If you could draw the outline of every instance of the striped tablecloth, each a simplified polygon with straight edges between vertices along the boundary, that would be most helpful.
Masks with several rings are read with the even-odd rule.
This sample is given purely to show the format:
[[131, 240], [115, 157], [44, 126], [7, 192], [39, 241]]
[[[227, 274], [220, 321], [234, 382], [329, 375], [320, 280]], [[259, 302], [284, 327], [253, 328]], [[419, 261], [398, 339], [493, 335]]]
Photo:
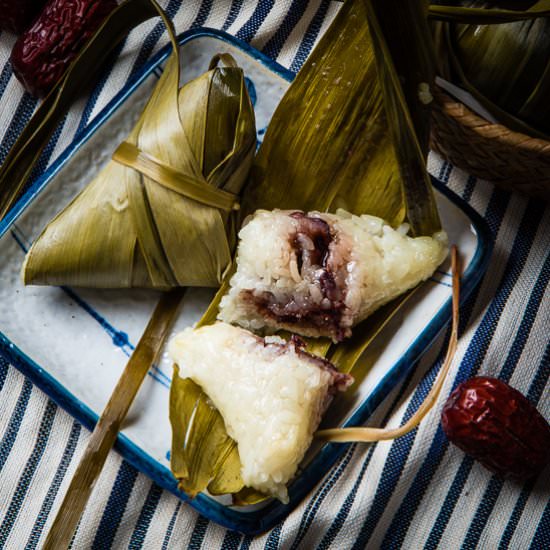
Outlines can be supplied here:
[[[550, 549], [550, 468], [535, 481], [521, 485], [500, 481], [447, 442], [438, 422], [442, 398], [434, 411], [418, 429], [399, 440], [370, 446], [354, 444], [313, 493], [279, 526], [259, 538], [244, 537], [213, 524], [151, 482], [113, 452], [109, 458], [75, 536], [73, 548], [208, 548], [411, 548]], [[492, 263], [478, 290], [463, 309], [460, 346], [443, 392], [445, 398], [459, 382], [477, 374], [498, 376], [520, 390], [550, 419], [550, 209], [538, 200], [530, 200], [494, 189], [490, 184], [476, 180], [432, 156], [429, 169], [474, 207], [488, 222], [496, 245]], [[0, 549], [39, 548], [90, 434], [12, 367], [0, 359]], [[296, 72], [341, 5], [327, 0], [164, 0], [160, 2], [174, 20], [178, 32], [200, 25], [221, 28], [248, 42]], [[39, 170], [48, 165], [154, 52], [168, 41], [160, 24], [151, 21], [132, 33], [94, 92], [74, 105], [44, 153]], [[14, 38], [5, 32], [0, 35], [0, 161], [4, 158], [38, 102], [23, 94], [7, 61]], [[397, 425], [408, 419], [428, 392], [439, 369], [445, 344], [443, 335], [414, 372], [393, 393], [372, 421]]]

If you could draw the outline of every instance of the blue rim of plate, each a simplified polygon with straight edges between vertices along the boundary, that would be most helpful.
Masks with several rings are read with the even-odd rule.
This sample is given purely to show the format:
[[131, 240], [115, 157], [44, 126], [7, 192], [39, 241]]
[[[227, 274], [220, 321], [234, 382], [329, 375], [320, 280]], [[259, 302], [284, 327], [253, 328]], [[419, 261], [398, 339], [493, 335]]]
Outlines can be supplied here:
[[[331, 443], [324, 445], [298, 478], [289, 487], [290, 502], [286, 505], [274, 500], [259, 510], [247, 512], [225, 506], [204, 494], [200, 494], [193, 500], [177, 488], [177, 483], [169, 469], [163, 466], [125, 436], [119, 433], [115, 448], [127, 461], [159, 485], [190, 505], [207, 518], [225, 527], [249, 535], [260, 534], [272, 528], [285, 518], [329, 472], [332, 467], [348, 448], [350, 444], [337, 444]], [[172, 48], [168, 45], [152, 58], [132, 81], [127, 84], [85, 128], [42, 175], [35, 180], [0, 224], [0, 238], [8, 231], [18, 218], [75, 153], [116, 110], [168, 56]], [[448, 323], [451, 316], [451, 303], [450, 299], [440, 309], [428, 325], [417, 337], [404, 354], [391, 368], [369, 396], [346, 422], [345, 426], [363, 425], [390, 391], [413, 367]], [[98, 415], [66, 389], [0, 332], [0, 354], [53, 400], [88, 429], [92, 430], [98, 419]], [[466, 214], [476, 232], [478, 243], [474, 256], [462, 278], [461, 301], [466, 300], [480, 281], [487, 267], [491, 255], [493, 239], [487, 223], [464, 201], [436, 179], [432, 178], [435, 187]], [[237, 48], [260, 63], [267, 69], [290, 83], [296, 75], [249, 45], [218, 29], [201, 28], [190, 30], [178, 36], [180, 46], [196, 38], [212, 37]]]

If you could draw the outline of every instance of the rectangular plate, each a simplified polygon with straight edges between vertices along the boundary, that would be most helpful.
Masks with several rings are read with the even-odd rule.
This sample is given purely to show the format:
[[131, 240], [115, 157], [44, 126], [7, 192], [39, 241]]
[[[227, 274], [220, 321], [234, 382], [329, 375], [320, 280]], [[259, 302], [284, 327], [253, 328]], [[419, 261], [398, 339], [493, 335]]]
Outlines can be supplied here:
[[[111, 154], [132, 127], [157, 80], [169, 52], [166, 48], [150, 62], [89, 125], [84, 132], [34, 184], [0, 225], [0, 352], [54, 400], [88, 428], [93, 427], [143, 330], [159, 296], [157, 292], [137, 290], [113, 291], [21, 286], [20, 272], [25, 250], [53, 216], [80, 191], [109, 159]], [[357, 382], [346, 394], [339, 396], [325, 416], [325, 426], [363, 424], [400, 378], [407, 373], [450, 319], [450, 279], [448, 262], [418, 290], [378, 337], [354, 372]], [[169, 468], [170, 428], [168, 416], [168, 399], [172, 367], [165, 353], [158, 364], [151, 369], [117, 441], [116, 449], [131, 463], [161, 486], [185, 501], [189, 500], [178, 488]], [[260, 142], [275, 108], [294, 75], [247, 45], [222, 32], [203, 29], [188, 32], [180, 36], [184, 79], [189, 80], [205, 71], [212, 56], [221, 51], [229, 51], [244, 69], [257, 116], [258, 138]], [[299, 474], [290, 486], [290, 504], [284, 505], [273, 499], [257, 507], [234, 508], [225, 500], [202, 494], [189, 503], [205, 516], [227, 527], [249, 534], [265, 531], [283, 519], [326, 474], [347, 446], [313, 444]], [[483, 220], [466, 204], [440, 184], [434, 182], [443, 224], [452, 242], [459, 246], [465, 266], [462, 290], [463, 297], [467, 297], [479, 280], [486, 267], [491, 251], [489, 232]], [[193, 289], [188, 294], [173, 333], [197, 321], [213, 295], [210, 289]]]

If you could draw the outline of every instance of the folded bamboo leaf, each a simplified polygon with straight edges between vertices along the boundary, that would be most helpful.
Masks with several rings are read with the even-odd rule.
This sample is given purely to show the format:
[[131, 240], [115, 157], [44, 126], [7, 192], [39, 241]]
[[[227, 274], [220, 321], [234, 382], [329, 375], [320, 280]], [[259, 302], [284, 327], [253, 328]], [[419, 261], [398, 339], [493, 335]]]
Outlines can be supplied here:
[[[426, 23], [420, 24], [426, 15], [426, 3], [414, 1], [406, 10], [407, 19], [419, 24], [411, 24], [416, 47], [422, 50], [410, 64], [406, 39], [388, 22], [398, 12], [401, 18], [403, 3], [391, 1], [379, 4], [361, 0], [346, 3], [277, 108], [255, 162], [243, 206], [247, 214], [257, 209], [296, 208], [306, 211], [333, 211], [339, 207], [354, 213], [370, 213], [397, 225], [407, 218], [414, 234], [433, 234], [440, 225], [423, 157], [427, 149], [427, 108], [417, 99], [423, 86], [426, 90], [429, 104], [429, 90], [434, 78], [434, 68], [430, 37]], [[386, 64], [390, 57], [382, 32], [391, 33], [395, 59]], [[377, 5], [376, 26], [370, 29], [365, 22]], [[423, 144], [413, 130], [412, 107], [416, 107], [415, 115]], [[399, 78], [405, 78], [409, 108]], [[380, 14], [387, 14], [382, 31], [378, 18]]]
[[[174, 51], [138, 123], [128, 138], [115, 152], [112, 160], [100, 173], [46, 228], [28, 252], [23, 271], [24, 283], [119, 288], [129, 287], [218, 286], [230, 261], [236, 237], [236, 219], [240, 193], [251, 165], [256, 143], [254, 115], [241, 69], [227, 56], [217, 59], [208, 72], [179, 89], [179, 56], [175, 42]], [[228, 67], [216, 67], [219, 60], [230, 63]]]
[[[236, 445], [227, 434], [221, 414], [214, 408], [198, 385], [188, 378], [184, 379], [179, 376], [179, 369], [175, 366], [170, 395], [170, 419], [173, 429], [171, 456], [171, 469], [179, 483], [179, 487], [192, 497], [207, 488], [213, 494], [238, 493], [244, 485], [240, 475], [240, 463]], [[223, 468], [224, 476], [221, 480], [217, 474]]]
[[19, 196], [50, 137], [73, 101], [92, 80], [105, 60], [131, 29], [146, 20], [158, 14], [154, 0], [127, 0], [112, 12], [69, 67], [65, 74], [43, 101], [12, 147], [0, 170], [0, 220], [4, 217]]
[[[241, 464], [236, 443], [232, 440], [230, 445], [221, 449], [214, 471], [215, 475], [208, 484], [207, 488], [209, 492], [214, 495], [237, 494], [245, 488], [240, 474], [241, 468]], [[225, 426], [222, 419], [223, 432], [225, 432]], [[262, 500], [266, 497], [263, 495], [260, 496]]]
[[236, 444], [227, 434], [223, 418], [197, 384], [188, 378], [184, 379], [179, 376], [179, 368], [175, 366], [170, 393], [170, 417], [173, 433], [171, 453], [171, 469], [178, 481], [178, 487], [192, 497], [205, 490], [214, 495], [234, 494], [240, 504], [251, 504], [266, 499], [265, 495], [244, 486], [240, 473], [241, 465]]
[[[397, 224], [407, 219], [416, 234], [432, 234], [440, 228], [440, 224], [425, 166], [427, 148], [429, 111], [423, 101], [430, 102], [429, 92], [434, 76], [433, 54], [426, 21], [427, 5], [423, 0], [415, 1], [405, 8], [406, 15], [394, 29], [390, 23], [397, 13], [403, 15], [402, 2], [393, 1], [348, 0], [288, 90], [275, 113], [253, 167], [252, 178], [243, 198], [242, 209], [247, 214], [259, 208], [284, 208], [327, 211], [342, 207], [357, 213], [372, 213]], [[351, 370], [367, 345], [394, 314], [406, 298], [401, 298], [358, 327], [357, 337], [336, 346], [323, 339], [307, 339], [308, 351], [337, 360], [340, 370]], [[215, 322], [220, 298], [226, 293], [233, 270], [229, 270], [221, 287], [199, 325]], [[262, 497], [248, 487], [233, 495], [236, 504], [248, 504]], [[202, 393], [185, 401], [186, 411], [180, 417], [190, 418], [192, 409], [206, 396]], [[235, 474], [220, 468], [217, 481], [219, 488], [229, 485]], [[190, 468], [192, 462], [184, 457], [183, 472]], [[232, 443], [226, 441], [223, 453], [232, 449]], [[191, 430], [193, 422], [189, 422], [184, 429]]]
[[236, 506], [244, 506], [257, 504], [269, 498], [254, 489], [247, 487], [245, 487], [238, 492], [232, 495], [233, 499], [233, 504]]

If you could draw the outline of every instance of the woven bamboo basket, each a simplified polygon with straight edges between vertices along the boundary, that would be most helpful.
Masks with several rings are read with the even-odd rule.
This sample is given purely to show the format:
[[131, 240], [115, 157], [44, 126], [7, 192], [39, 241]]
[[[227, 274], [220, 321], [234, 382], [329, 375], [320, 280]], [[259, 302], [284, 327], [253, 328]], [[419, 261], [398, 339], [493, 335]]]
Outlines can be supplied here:
[[533, 138], [510, 130], [504, 126], [487, 121], [460, 102], [437, 87], [434, 96], [431, 147], [454, 165], [477, 177], [488, 180], [508, 190], [516, 191], [550, 201], [550, 141]]

